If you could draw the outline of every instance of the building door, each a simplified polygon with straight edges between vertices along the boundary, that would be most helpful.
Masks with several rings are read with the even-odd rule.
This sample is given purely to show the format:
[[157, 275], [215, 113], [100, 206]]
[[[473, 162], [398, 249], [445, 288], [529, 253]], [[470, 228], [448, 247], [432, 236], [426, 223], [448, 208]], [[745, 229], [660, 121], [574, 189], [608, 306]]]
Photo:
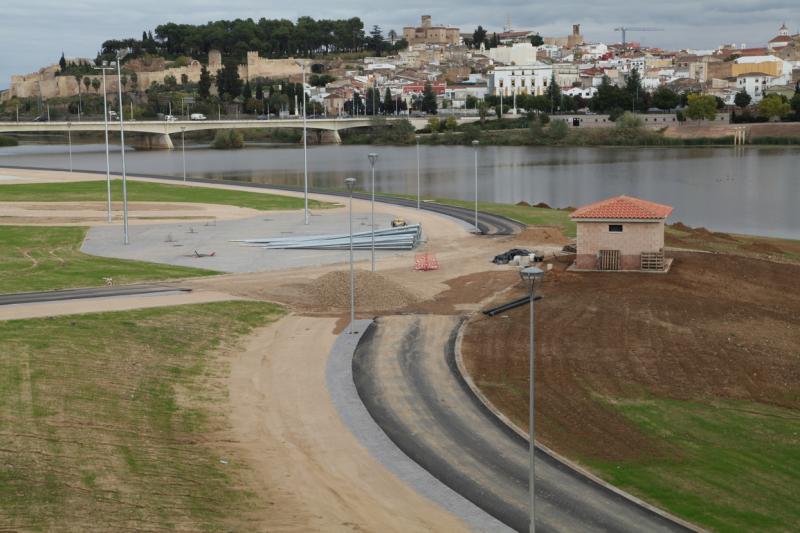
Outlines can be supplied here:
[[599, 250], [599, 270], [612, 271], [620, 270], [621, 255], [619, 250]]

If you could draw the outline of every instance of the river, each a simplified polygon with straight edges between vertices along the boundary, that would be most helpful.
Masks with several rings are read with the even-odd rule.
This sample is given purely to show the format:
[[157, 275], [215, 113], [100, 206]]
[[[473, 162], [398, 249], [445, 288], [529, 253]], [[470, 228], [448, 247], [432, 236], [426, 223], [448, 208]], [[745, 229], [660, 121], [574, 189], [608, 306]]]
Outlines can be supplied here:
[[[800, 150], [788, 147], [704, 148], [592, 148], [502, 147], [478, 147], [478, 188], [481, 201], [504, 203], [543, 202], [555, 207], [577, 206], [615, 195], [626, 194], [672, 205], [675, 209], [670, 220], [720, 231], [800, 239]], [[371, 150], [379, 154], [376, 169], [376, 188], [378, 192], [415, 194], [417, 181], [416, 147], [362, 146], [326, 146], [310, 146], [308, 153], [310, 183], [314, 188], [342, 187], [344, 177], [356, 177], [360, 187], [368, 184], [370, 168], [367, 155]], [[186, 147], [187, 173], [191, 176], [302, 186], [303, 180], [303, 147], [285, 146], [252, 146], [244, 150], [220, 151], [201, 146]], [[471, 147], [421, 146], [420, 151], [421, 187], [423, 196], [470, 200], [474, 198], [474, 153]], [[68, 168], [67, 146], [51, 144], [0, 148], [0, 165], [61, 169]], [[180, 145], [174, 151], [126, 152], [127, 172], [181, 176], [182, 170]], [[73, 145], [73, 168], [77, 170], [106, 170], [103, 145]], [[112, 169], [119, 171], [119, 151], [112, 152]]]

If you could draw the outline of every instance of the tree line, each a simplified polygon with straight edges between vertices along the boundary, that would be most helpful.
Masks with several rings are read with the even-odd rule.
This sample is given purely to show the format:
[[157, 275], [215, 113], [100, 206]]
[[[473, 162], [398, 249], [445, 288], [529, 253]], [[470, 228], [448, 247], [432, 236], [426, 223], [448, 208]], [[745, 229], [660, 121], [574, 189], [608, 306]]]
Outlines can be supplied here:
[[304, 16], [295, 22], [285, 19], [271, 19], [261, 18], [257, 22], [252, 19], [218, 20], [199, 25], [168, 23], [157, 26], [154, 33], [144, 32], [141, 39], [107, 40], [102, 45], [101, 56], [106, 59], [113, 58], [118, 50], [130, 51], [133, 57], [149, 54], [160, 54], [166, 57], [188, 56], [203, 61], [210, 50], [215, 49], [239, 62], [244, 60], [248, 51], [257, 51], [261, 57], [280, 58], [292, 56], [309, 57], [331, 53], [373, 51], [378, 55], [407, 46], [402, 39], [393, 43], [386, 41], [379, 26], [374, 26], [368, 35], [361, 19], [357, 17], [336, 20], [320, 19]]

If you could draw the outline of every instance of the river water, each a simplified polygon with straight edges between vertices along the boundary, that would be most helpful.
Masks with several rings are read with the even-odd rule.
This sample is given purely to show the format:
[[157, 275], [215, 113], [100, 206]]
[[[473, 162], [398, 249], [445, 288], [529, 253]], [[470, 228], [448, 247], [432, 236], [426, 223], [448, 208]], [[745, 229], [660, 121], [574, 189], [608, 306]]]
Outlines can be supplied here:
[[[705, 148], [596, 148], [496, 147], [478, 147], [478, 186], [480, 200], [501, 203], [544, 202], [555, 207], [578, 206], [614, 195], [625, 194], [672, 205], [675, 209], [670, 220], [720, 231], [800, 239], [800, 149], [788, 147]], [[376, 188], [378, 192], [416, 194], [417, 174], [417, 147], [359, 146], [327, 146], [308, 147], [310, 184], [317, 188], [342, 188], [344, 177], [356, 177], [361, 188], [368, 184], [370, 169], [367, 155], [371, 150], [379, 154], [376, 170]], [[186, 147], [187, 172], [190, 176], [303, 186], [303, 147], [253, 146], [243, 150], [221, 151], [200, 147]], [[470, 200], [474, 198], [474, 150], [470, 147], [421, 146], [420, 154], [422, 196]], [[67, 146], [50, 144], [0, 148], [0, 166], [23, 166], [64, 169], [68, 167]], [[180, 176], [183, 172], [180, 146], [174, 151], [126, 152], [127, 172]], [[106, 170], [103, 145], [74, 145], [72, 166], [77, 170]], [[119, 152], [112, 152], [112, 169], [120, 169]]]

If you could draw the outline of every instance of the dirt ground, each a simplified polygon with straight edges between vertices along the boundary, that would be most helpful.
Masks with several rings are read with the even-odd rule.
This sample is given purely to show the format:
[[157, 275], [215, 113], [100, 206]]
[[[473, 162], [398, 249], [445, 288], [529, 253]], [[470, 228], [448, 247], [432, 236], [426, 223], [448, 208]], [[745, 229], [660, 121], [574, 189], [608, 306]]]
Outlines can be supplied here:
[[[0, 224], [9, 225], [81, 226], [92, 225], [105, 225], [107, 218], [106, 203], [102, 202], [0, 202]], [[129, 202], [129, 224], [147, 224], [171, 222], [185, 222], [191, 220], [225, 220], [247, 218], [258, 216], [263, 212], [254, 209], [218, 204], [147, 202]], [[122, 223], [122, 204], [115, 201], [112, 205], [114, 216], [114, 223]]]
[[[683, 400], [720, 398], [747, 400], [800, 409], [800, 366], [797, 359], [800, 342], [800, 294], [797, 290], [800, 266], [719, 254], [676, 253], [672, 270], [666, 275], [634, 273], [571, 273], [564, 270], [569, 260], [557, 261], [538, 291], [544, 297], [537, 305], [537, 430], [542, 442], [569, 456], [609, 460], [664, 457], [673, 452], [650, 438], [602, 403], [614, 398], [655, 396]], [[528, 306], [491, 318], [476, 314], [466, 332], [462, 349], [468, 370], [490, 400], [521, 427], [527, 427], [528, 383]], [[520, 283], [514, 291], [497, 300], [502, 302], [525, 293]]]
[[693, 228], [678, 222], [670, 225], [665, 235], [665, 244], [669, 247], [677, 249], [689, 249], [766, 259], [774, 261], [780, 261], [800, 263], [800, 241], [774, 238], [730, 234], [722, 232], [714, 232], [702, 227]]
[[419, 495], [373, 459], [344, 425], [329, 400], [325, 380], [325, 362], [335, 339], [335, 319], [306, 317], [291, 315], [255, 333], [245, 351], [231, 355], [230, 396], [230, 415], [233, 431], [231, 444], [239, 456], [247, 458], [249, 486], [258, 488], [258, 494], [265, 494], [263, 507], [254, 509], [249, 519], [258, 531], [466, 531], [464, 524], [432, 502]]
[[741, 127], [745, 127], [749, 137], [778, 136], [800, 136], [800, 124], [796, 123], [769, 123], [747, 124], [701, 124], [685, 124], [674, 126], [670, 126], [665, 130], [664, 135], [668, 137], [681, 138], [720, 137], [733, 135], [735, 128]]

